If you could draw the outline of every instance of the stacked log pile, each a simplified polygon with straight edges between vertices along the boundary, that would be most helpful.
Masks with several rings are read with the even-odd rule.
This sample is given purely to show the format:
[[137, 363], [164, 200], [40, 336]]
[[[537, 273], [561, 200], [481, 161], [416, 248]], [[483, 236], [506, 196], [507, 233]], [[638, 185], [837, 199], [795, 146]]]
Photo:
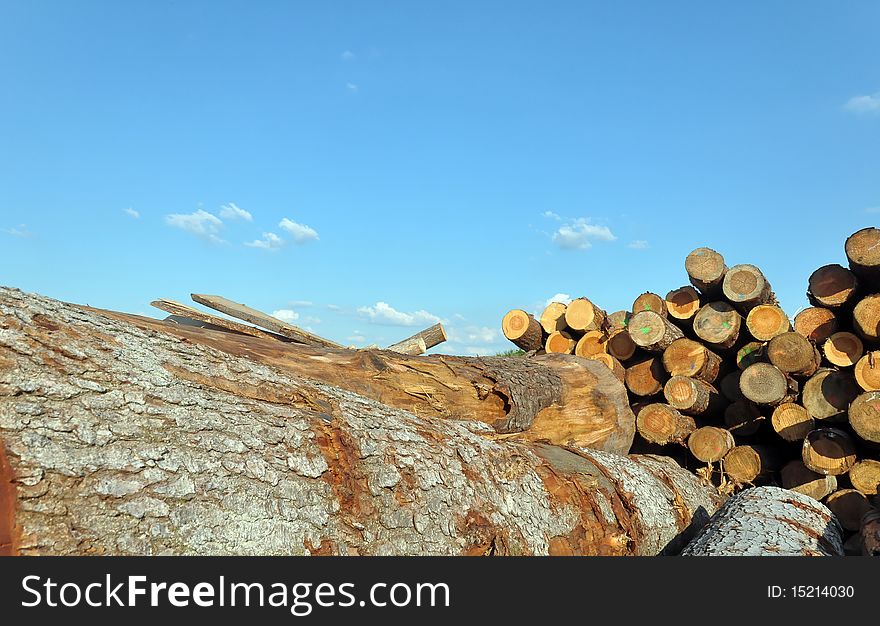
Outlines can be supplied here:
[[870, 551], [859, 538], [866, 523], [876, 524], [880, 495], [880, 228], [864, 228], [848, 238], [844, 246], [848, 267], [832, 263], [818, 268], [807, 279], [807, 297], [811, 306], [798, 312], [792, 321], [780, 307], [767, 276], [753, 264], [730, 265], [718, 251], [704, 247], [693, 250], [684, 261], [690, 285], [673, 289], [664, 296], [649, 291], [636, 297], [630, 310], [609, 313], [586, 297], [567, 303], [552, 302], [537, 318], [522, 310], [509, 311], [501, 325], [506, 336], [524, 351], [569, 353], [604, 363], [626, 386], [638, 426], [633, 451], [669, 455], [682, 465], [714, 480], [720, 489], [730, 492], [757, 485], [781, 486], [821, 501], [835, 514], [845, 532], [849, 551]]

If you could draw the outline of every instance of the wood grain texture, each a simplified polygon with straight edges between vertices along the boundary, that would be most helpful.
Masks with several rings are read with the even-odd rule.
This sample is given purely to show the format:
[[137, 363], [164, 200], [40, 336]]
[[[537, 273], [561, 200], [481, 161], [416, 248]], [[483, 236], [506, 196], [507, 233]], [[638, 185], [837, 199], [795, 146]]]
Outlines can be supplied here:
[[277, 333], [271, 333], [258, 328], [204, 312], [175, 301], [166, 299], [159, 299], [149, 303], [154, 307], [176, 316], [198, 321], [220, 329], [261, 338], [274, 339], [288, 342], [293, 340]]

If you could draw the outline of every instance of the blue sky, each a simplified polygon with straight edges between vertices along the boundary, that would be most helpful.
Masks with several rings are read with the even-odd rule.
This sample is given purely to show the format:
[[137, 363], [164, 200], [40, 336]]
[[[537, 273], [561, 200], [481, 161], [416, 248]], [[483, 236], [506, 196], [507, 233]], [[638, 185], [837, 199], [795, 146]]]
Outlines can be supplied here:
[[642, 290], [665, 292], [686, 283], [683, 258], [698, 245], [715, 247], [732, 263], [761, 265], [790, 315], [805, 304], [806, 277], [819, 265], [844, 262], [843, 241], [854, 230], [880, 222], [880, 3], [874, 2], [350, 2], [0, 2], [0, 283], [79, 303], [162, 317], [147, 304], [159, 296], [189, 302], [190, 292], [217, 293], [285, 317], [339, 342], [391, 344], [439, 318], [452, 335], [440, 351], [474, 355], [506, 348], [499, 321], [508, 308], [538, 309], [553, 294], [587, 295], [609, 311], [628, 307]]

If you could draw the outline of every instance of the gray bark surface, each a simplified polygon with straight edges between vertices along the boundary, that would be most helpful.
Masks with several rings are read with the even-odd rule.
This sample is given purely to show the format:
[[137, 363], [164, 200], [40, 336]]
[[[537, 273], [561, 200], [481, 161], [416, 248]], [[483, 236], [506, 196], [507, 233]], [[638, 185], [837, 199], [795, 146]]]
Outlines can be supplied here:
[[717, 493], [669, 459], [648, 456], [628, 458], [605, 452], [510, 440], [479, 420], [441, 420], [391, 407], [334, 386], [287, 373], [283, 369], [230, 354], [160, 330], [146, 328], [94, 311], [0, 286], [0, 553], [41, 555], [106, 554], [439, 554], [650, 554], [677, 549], [718, 505]]
[[778, 487], [758, 487], [743, 491], [729, 499], [712, 517], [710, 521], [687, 546], [681, 554], [688, 556], [843, 556], [843, 532], [837, 520], [828, 508], [808, 496]]

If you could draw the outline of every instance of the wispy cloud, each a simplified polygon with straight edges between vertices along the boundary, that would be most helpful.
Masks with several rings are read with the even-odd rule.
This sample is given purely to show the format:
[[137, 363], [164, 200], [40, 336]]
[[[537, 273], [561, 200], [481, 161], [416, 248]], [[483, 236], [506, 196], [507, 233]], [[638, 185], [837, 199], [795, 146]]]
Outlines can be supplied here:
[[545, 211], [542, 215], [543, 217], [557, 221], [562, 221], [562, 217], [555, 213], [551, 211]]
[[848, 100], [844, 106], [844, 109], [856, 113], [871, 113], [880, 114], [880, 91], [872, 95], [862, 95], [853, 97]]
[[220, 215], [221, 217], [233, 220], [241, 219], [249, 222], [253, 220], [251, 213], [239, 207], [233, 203], [230, 203], [221, 207]]
[[130, 207], [128, 208], [123, 209], [124, 213], [125, 213], [134, 219], [139, 219], [140, 217], [140, 213], [136, 210], [134, 210], [134, 209]]
[[362, 343], [366, 341], [366, 337], [358, 331], [356, 329], [353, 334], [347, 337], [347, 341], [350, 341], [358, 343]]
[[558, 293], [553, 296], [547, 299], [544, 304], [545, 308], [553, 302], [561, 302], [559, 303], [569, 304], [572, 300], [571, 295], [564, 293]]
[[351, 61], [355, 59], [356, 55], [352, 52], [349, 50], [347, 50], [342, 53], [341, 52], [340, 58], [345, 61]]
[[411, 313], [402, 312], [395, 309], [386, 303], [381, 301], [372, 306], [364, 306], [357, 309], [358, 314], [374, 323], [396, 326], [412, 326], [433, 324], [442, 320], [439, 317], [423, 310], [419, 310]]
[[284, 240], [276, 234], [272, 232], [264, 232], [261, 239], [259, 239], [249, 242], [245, 242], [244, 246], [255, 248], [269, 250], [279, 250], [284, 244]]
[[591, 224], [588, 218], [577, 218], [561, 226], [552, 236], [552, 240], [559, 248], [569, 250], [580, 250], [592, 248], [592, 241], [613, 241], [617, 239], [608, 227]]
[[223, 222], [216, 216], [199, 208], [196, 212], [188, 214], [172, 214], [166, 215], [165, 220], [168, 225], [185, 231], [205, 239], [214, 243], [225, 243], [218, 235], [223, 227]]
[[14, 227], [7, 229], [2, 229], [2, 232], [16, 237], [27, 238], [32, 237], [32, 233], [29, 230], [26, 224], [21, 224], [16, 227]]
[[320, 240], [318, 234], [313, 228], [306, 225], [295, 222], [287, 218], [283, 218], [278, 226], [289, 233], [293, 238], [294, 243], [300, 245], [312, 241]]
[[647, 240], [632, 240], [627, 246], [628, 248], [635, 249], [645, 249], [649, 247]]
[[869, 207], [865, 208], [865, 212], [868, 213], [880, 213], [880, 206], [876, 206], [874, 207]]
[[298, 308], [306, 308], [314, 306], [314, 302], [309, 300], [294, 300], [289, 302], [289, 305]]
[[346, 85], [346, 89], [352, 92], [357, 92], [359, 91], [359, 87], [355, 84], [347, 81]]
[[293, 322], [299, 319], [299, 315], [297, 312], [290, 309], [282, 309], [273, 311], [271, 315], [277, 319], [287, 323]]
[[327, 309], [335, 311], [338, 311], [342, 308], [338, 305], [334, 304], [327, 304], [325, 305]]

